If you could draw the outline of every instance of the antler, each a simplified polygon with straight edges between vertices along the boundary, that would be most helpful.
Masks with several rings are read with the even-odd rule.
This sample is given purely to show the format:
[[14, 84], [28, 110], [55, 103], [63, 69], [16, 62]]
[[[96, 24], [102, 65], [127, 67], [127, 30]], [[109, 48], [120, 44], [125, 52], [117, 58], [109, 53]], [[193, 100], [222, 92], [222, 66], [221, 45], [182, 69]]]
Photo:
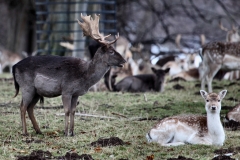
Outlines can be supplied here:
[[99, 16], [95, 14], [94, 20], [90, 15], [88, 16], [83, 16], [81, 13], [81, 17], [83, 21], [83, 23], [78, 20], [78, 22], [83, 31], [83, 35], [85, 36], [89, 36], [101, 43], [105, 45], [110, 45], [114, 43], [118, 40], [119, 36], [119, 32], [115, 37], [116, 39], [112, 41], [107, 41], [105, 38], [109, 37], [111, 34], [110, 34], [106, 36], [102, 35], [99, 31], [99, 18], [100, 14]]
[[221, 30], [228, 32], [229, 30], [223, 26], [221, 21], [219, 21], [219, 26]]

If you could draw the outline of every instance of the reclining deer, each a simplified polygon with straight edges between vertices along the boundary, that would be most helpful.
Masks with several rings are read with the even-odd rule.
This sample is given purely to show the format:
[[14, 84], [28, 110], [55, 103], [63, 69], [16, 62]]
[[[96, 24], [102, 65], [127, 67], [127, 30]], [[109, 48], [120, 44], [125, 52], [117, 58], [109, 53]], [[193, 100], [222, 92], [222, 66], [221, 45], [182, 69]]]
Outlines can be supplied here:
[[240, 126], [240, 104], [237, 104], [234, 108], [227, 113], [225, 118], [224, 121], [225, 125], [226, 125], [233, 128], [233, 130], [237, 130], [238, 126]]
[[222, 146], [225, 140], [225, 135], [223, 127], [220, 119], [221, 101], [225, 96], [228, 90], [222, 90], [219, 94], [213, 93], [208, 93], [203, 90], [199, 90], [202, 96], [205, 101], [205, 108], [208, 116], [186, 115], [169, 117], [162, 120], [151, 129], [146, 135], [147, 140], [150, 142], [156, 142], [163, 146], [175, 146], [187, 144], [194, 144], [213, 145], [217, 145]]
[[[85, 36], [89, 36], [102, 44], [102, 47], [98, 49], [95, 55], [91, 61], [87, 62], [78, 58], [54, 56], [34, 56], [24, 59], [15, 65], [13, 67], [13, 75], [16, 92], [15, 96], [17, 96], [20, 87], [22, 94], [22, 99], [20, 109], [23, 132], [22, 130], [23, 135], [27, 135], [26, 119], [25, 116], [26, 110], [36, 132], [37, 134], [41, 133], [40, 129], [34, 116], [33, 108], [37, 102], [43, 100], [43, 97], [56, 97], [61, 95], [65, 113], [65, 131], [64, 129], [65, 136], [69, 135], [74, 136], [74, 118], [78, 97], [87, 93], [88, 89], [100, 80], [103, 76], [110, 68], [112, 66], [117, 66], [121, 67], [126, 62], [124, 59], [111, 45], [118, 40], [119, 34], [114, 41], [107, 41], [106, 38], [110, 35], [106, 36], [99, 33], [99, 16], [95, 15], [95, 19], [92, 19], [91, 16], [85, 16], [81, 15], [83, 22], [77, 21], [82, 29]], [[69, 116], [70, 118], [70, 128], [68, 124]]]
[[111, 77], [115, 80], [110, 81], [112, 82], [113, 91], [118, 91], [137, 92], [143, 92], [152, 91], [163, 92], [164, 88], [165, 75], [169, 72], [170, 69], [168, 68], [164, 70], [160, 69], [156, 69], [152, 67], [152, 70], [154, 74], [143, 74], [132, 76], [125, 77], [125, 78], [120, 81], [116, 84], [114, 84], [115, 82], [116, 75]]
[[10, 73], [12, 73], [12, 66], [24, 58], [21, 56], [19, 55], [21, 54], [14, 53], [5, 49], [1, 49], [0, 52], [0, 66], [1, 66], [0, 70], [0, 74], [3, 73], [4, 69], [7, 67], [9, 67]]

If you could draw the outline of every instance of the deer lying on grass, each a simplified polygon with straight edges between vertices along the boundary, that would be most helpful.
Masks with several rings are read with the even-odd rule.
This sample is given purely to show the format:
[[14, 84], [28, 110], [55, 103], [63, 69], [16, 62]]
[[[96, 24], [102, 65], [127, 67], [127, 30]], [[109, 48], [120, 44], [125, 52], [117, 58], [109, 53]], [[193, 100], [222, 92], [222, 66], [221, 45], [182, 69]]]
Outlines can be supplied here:
[[[143, 92], [152, 91], [163, 92], [164, 88], [164, 86], [165, 74], [169, 72], [170, 69], [169, 68], [165, 69], [166, 70], [152, 68], [152, 70], [154, 74], [142, 74], [133, 76], [129, 76], [123, 79], [119, 82], [116, 84], [112, 84], [113, 88], [113, 91], [119, 91], [136, 92]], [[112, 83], [116, 83], [115, 82], [113, 79]], [[113, 77], [115, 80], [116, 76], [113, 76]]]
[[[15, 65], [13, 67], [13, 75], [16, 92], [15, 96], [17, 96], [20, 87], [22, 92], [22, 101], [20, 106], [20, 110], [23, 130], [23, 135], [27, 134], [26, 120], [25, 116], [26, 110], [36, 132], [37, 134], [41, 133], [40, 129], [35, 119], [33, 109], [38, 100], [43, 100], [43, 97], [54, 97], [62, 95], [62, 100], [65, 113], [65, 131], [64, 129], [65, 136], [69, 135], [74, 136], [74, 118], [78, 97], [87, 93], [88, 89], [100, 80], [103, 76], [110, 68], [112, 66], [117, 66], [121, 67], [127, 61], [110, 45], [116, 42], [119, 36], [116, 36], [116, 39], [112, 41], [107, 41], [105, 38], [109, 37], [99, 33], [98, 22], [99, 24], [99, 16], [95, 15], [95, 19], [92, 19], [91, 16], [85, 16], [81, 15], [83, 22], [77, 21], [82, 29], [85, 36], [89, 36], [101, 43], [103, 46], [99, 48], [92, 60], [87, 62], [78, 58], [54, 56], [34, 56], [24, 59]], [[68, 124], [69, 116], [70, 118], [70, 128]]]
[[0, 67], [1, 65], [0, 73], [2, 73], [5, 68], [8, 67], [9, 67], [10, 71], [11, 74], [12, 72], [12, 66], [24, 58], [19, 55], [20, 54], [10, 52], [10, 51], [3, 49], [4, 50], [0, 50]]
[[205, 101], [205, 108], [208, 116], [187, 115], [183, 116], [175, 116], [166, 118], [162, 120], [152, 128], [146, 137], [149, 142], [156, 142], [163, 146], [175, 146], [187, 144], [195, 144], [214, 145], [218, 145], [222, 146], [225, 139], [225, 135], [223, 127], [220, 119], [221, 101], [225, 96], [228, 90], [222, 90], [219, 94], [213, 93], [208, 93], [204, 90], [200, 90], [200, 92]]
[[231, 126], [229, 127], [233, 127], [233, 130], [237, 130], [238, 126], [240, 126], [240, 104], [237, 105], [231, 110], [227, 113], [224, 121], [226, 125]]

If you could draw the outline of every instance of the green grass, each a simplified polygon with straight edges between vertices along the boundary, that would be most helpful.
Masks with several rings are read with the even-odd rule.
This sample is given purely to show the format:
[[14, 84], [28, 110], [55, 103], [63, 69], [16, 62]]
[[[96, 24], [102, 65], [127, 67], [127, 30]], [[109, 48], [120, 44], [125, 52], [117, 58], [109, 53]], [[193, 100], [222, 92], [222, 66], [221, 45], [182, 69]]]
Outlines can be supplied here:
[[[44, 135], [37, 135], [33, 129], [29, 118], [27, 118], [27, 125], [30, 135], [26, 137], [21, 135], [22, 130], [19, 110], [19, 106], [21, 99], [21, 94], [14, 98], [13, 97], [15, 93], [13, 82], [0, 80], [0, 125], [0, 136], [1, 140], [0, 159], [15, 159], [15, 155], [28, 155], [34, 150], [40, 150], [49, 151], [55, 156], [63, 156], [69, 151], [73, 150], [79, 154], [89, 154], [95, 159], [101, 160], [110, 159], [118, 159], [141, 160], [147, 159], [147, 156], [154, 155], [154, 159], [160, 159], [175, 158], [181, 155], [190, 158], [202, 160], [208, 160], [214, 157], [213, 151], [217, 149], [240, 146], [240, 138], [239, 131], [230, 131], [226, 130], [226, 140], [223, 147], [196, 145], [189, 145], [174, 147], [162, 147], [155, 143], [147, 143], [145, 135], [148, 131], [158, 120], [151, 120], [139, 121], [140, 118], [156, 118], [160, 119], [169, 116], [179, 114], [205, 114], [204, 102], [199, 92], [199, 87], [194, 86], [200, 82], [177, 82], [167, 83], [165, 89], [164, 93], [156, 93], [152, 92], [144, 93], [135, 93], [99, 92], [90, 92], [79, 98], [79, 104], [77, 107], [77, 112], [105, 116], [114, 117], [117, 119], [112, 119], [75, 116], [75, 137], [66, 137], [63, 135], [64, 125], [64, 116], [57, 116], [56, 113], [62, 113], [65, 111], [61, 108], [53, 109], [41, 109], [39, 103], [34, 111], [35, 115]], [[227, 100], [231, 97], [238, 99], [240, 96], [240, 81], [235, 85], [228, 85], [232, 83], [228, 81], [215, 81], [213, 86], [221, 86], [229, 91], [222, 103], [222, 106], [233, 106], [239, 103], [233, 100]], [[100, 138], [108, 138], [112, 136], [118, 137], [128, 144], [121, 146], [103, 147], [101, 151], [96, 151], [94, 147], [88, 146], [91, 142], [96, 141]], [[45, 98], [44, 106], [54, 107], [55, 106], [62, 106], [61, 97], [49, 99]], [[186, 90], [176, 90], [172, 88], [177, 84], [184, 86]], [[240, 152], [231, 157], [234, 158], [240, 158]], [[222, 110], [222, 118], [227, 112], [227, 110]], [[12, 75], [4, 74], [3, 76], [10, 78]], [[222, 89], [218, 89], [214, 92], [218, 92]]]

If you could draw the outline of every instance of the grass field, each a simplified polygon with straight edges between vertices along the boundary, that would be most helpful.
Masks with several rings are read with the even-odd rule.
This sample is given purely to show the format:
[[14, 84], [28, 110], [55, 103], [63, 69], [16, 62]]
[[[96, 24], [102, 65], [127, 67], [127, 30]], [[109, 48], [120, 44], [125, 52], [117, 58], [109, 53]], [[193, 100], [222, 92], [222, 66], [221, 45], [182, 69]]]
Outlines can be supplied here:
[[[224, 149], [238, 147], [240, 146], [240, 137], [239, 130], [233, 131], [226, 129], [226, 141], [222, 147], [215, 146], [193, 145], [187, 145], [175, 147], [162, 147], [155, 143], [147, 143], [145, 136], [149, 129], [160, 119], [169, 116], [179, 114], [206, 114], [204, 107], [204, 101], [200, 95], [200, 91], [199, 82], [183, 82], [183, 81], [167, 83], [165, 89], [164, 93], [149, 92], [147, 93], [122, 93], [102, 91], [103, 92], [90, 92], [79, 98], [79, 104], [77, 107], [77, 113], [83, 113], [98, 116], [105, 116], [110, 118], [75, 116], [75, 137], [66, 137], [63, 135], [64, 125], [64, 116], [58, 115], [64, 112], [60, 97], [50, 99], [46, 97], [43, 107], [38, 103], [35, 109], [35, 115], [44, 135], [37, 135], [32, 127], [31, 121], [27, 118], [27, 125], [30, 136], [21, 136], [22, 129], [19, 110], [19, 106], [21, 99], [21, 94], [14, 98], [13, 97], [15, 93], [13, 81], [1, 78], [0, 83], [0, 132], [1, 143], [0, 154], [0, 159], [16, 159], [16, 156], [23, 155], [29, 155], [32, 151], [37, 150], [50, 151], [53, 157], [63, 156], [68, 152], [74, 152], [79, 155], [86, 154], [91, 155], [93, 159], [100, 160], [108, 159], [113, 160], [117, 159], [144, 160], [176, 158], [180, 155], [189, 158], [203, 160], [208, 160], [213, 159], [215, 155], [214, 151], [218, 149]], [[215, 93], [227, 88], [228, 92], [222, 103], [223, 108], [221, 114], [223, 118], [231, 106], [233, 107], [240, 102], [240, 82], [220, 81], [214, 81]], [[117, 137], [124, 141], [124, 145], [101, 147], [91, 146], [90, 144], [100, 138], [109, 138], [112, 137]], [[186, 89], [177, 90], [173, 88], [177, 85], [181, 85]], [[231, 158], [240, 158], [240, 153], [236, 152]], [[2, 77], [10, 78], [12, 76], [5, 73]]]

